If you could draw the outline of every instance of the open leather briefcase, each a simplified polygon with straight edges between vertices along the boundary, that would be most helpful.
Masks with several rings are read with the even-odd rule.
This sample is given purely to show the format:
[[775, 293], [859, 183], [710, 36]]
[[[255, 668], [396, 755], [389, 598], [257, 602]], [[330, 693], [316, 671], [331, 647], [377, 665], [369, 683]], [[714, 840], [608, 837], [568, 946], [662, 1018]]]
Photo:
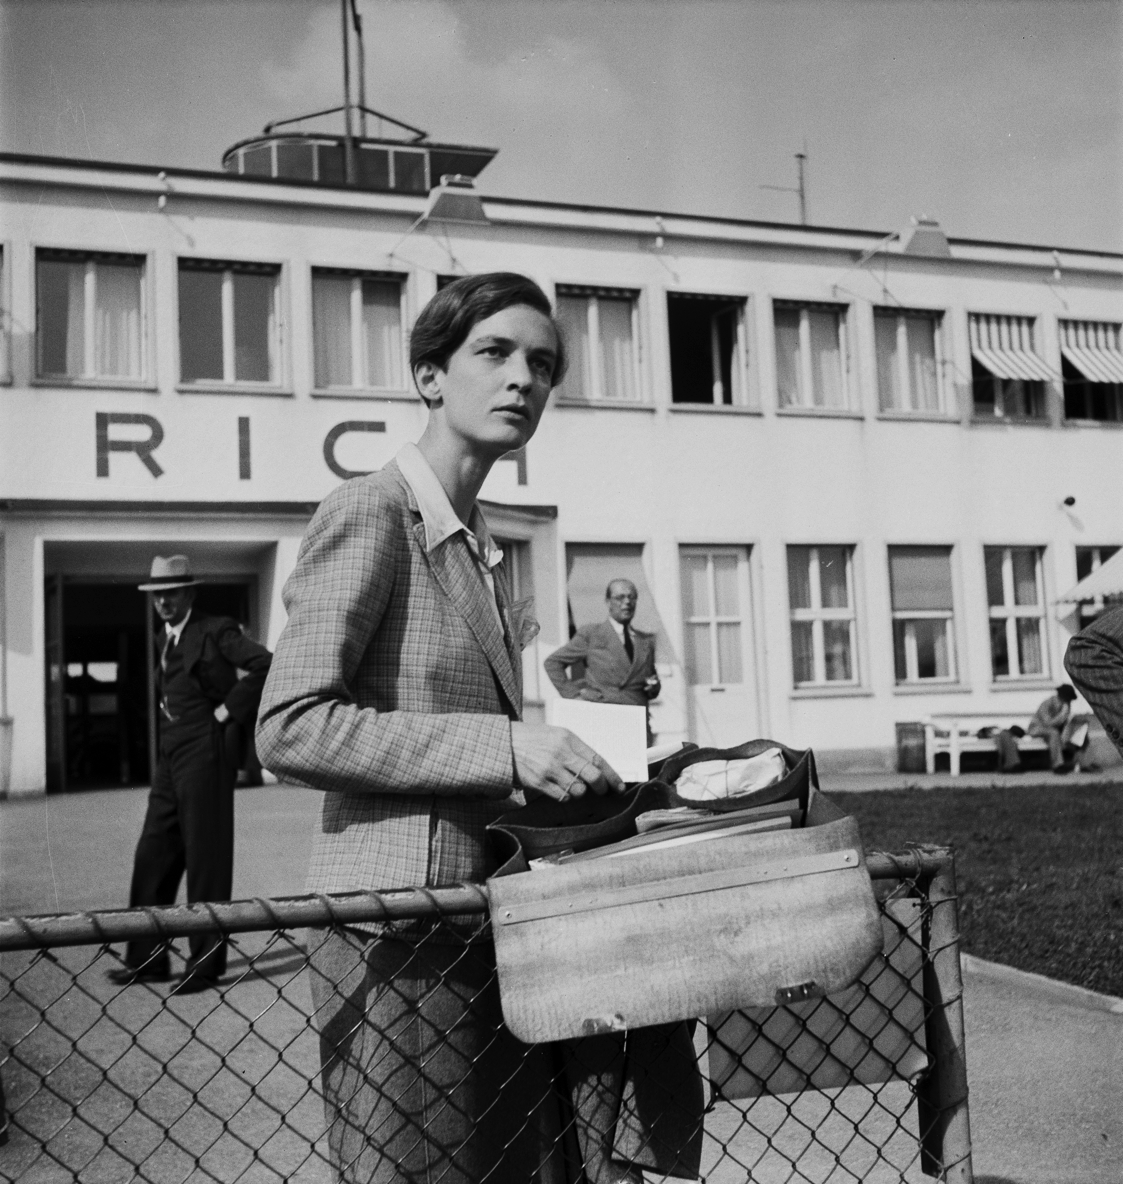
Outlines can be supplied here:
[[[503, 1014], [508, 1028], [523, 1042], [534, 1043], [678, 1021], [754, 1006], [772, 1006], [829, 994], [853, 985], [883, 946], [882, 928], [856, 822], [818, 792], [813, 756], [761, 740], [729, 750], [697, 749], [668, 761], [659, 778], [620, 798], [590, 798], [567, 804], [544, 800], [500, 818], [492, 827], [504, 865], [488, 884]], [[636, 833], [634, 819], [643, 810], [680, 805], [671, 778], [693, 761], [753, 754], [768, 745], [781, 749], [789, 774], [752, 800], [799, 799], [803, 824], [799, 829], [727, 834], [717, 840], [629, 853], [628, 858], [594, 858], [525, 872], [526, 859], [562, 850], [583, 851]], [[715, 803], [716, 813], [743, 803]]]

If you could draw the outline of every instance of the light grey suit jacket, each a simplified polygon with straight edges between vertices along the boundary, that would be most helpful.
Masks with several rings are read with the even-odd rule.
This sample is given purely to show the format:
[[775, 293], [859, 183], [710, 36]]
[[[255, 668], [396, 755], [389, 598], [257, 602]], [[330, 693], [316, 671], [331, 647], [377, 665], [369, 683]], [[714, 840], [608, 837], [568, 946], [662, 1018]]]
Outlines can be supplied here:
[[[647, 678], [655, 675], [655, 635], [632, 628], [634, 658], [629, 660], [621, 640], [609, 620], [594, 624], [582, 626], [567, 643], [550, 654], [544, 661], [544, 667], [554, 686], [564, 698], [577, 698], [585, 688], [598, 693], [604, 702], [645, 706], [657, 692], [657, 686], [649, 693], [645, 686]], [[585, 668], [584, 678], [567, 679], [566, 668], [581, 662]]]
[[510, 803], [514, 783], [509, 721], [521, 717], [521, 667], [502, 562], [494, 571], [503, 633], [463, 533], [428, 551], [417, 501], [395, 462], [378, 472], [343, 484], [324, 500], [311, 522], [283, 594], [288, 616], [263, 694], [256, 740], [263, 765], [276, 774], [326, 791], [308, 877], [310, 892], [445, 885], [465, 880], [481, 881], [494, 869], [485, 842], [485, 826]]

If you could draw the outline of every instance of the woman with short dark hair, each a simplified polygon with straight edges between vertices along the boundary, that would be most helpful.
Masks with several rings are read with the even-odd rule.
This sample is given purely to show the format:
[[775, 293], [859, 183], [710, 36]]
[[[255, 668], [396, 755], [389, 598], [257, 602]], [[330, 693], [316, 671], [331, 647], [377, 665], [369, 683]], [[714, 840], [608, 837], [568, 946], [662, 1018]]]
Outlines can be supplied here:
[[[310, 525], [283, 595], [288, 616], [264, 694], [257, 738], [262, 762], [275, 773], [325, 791], [308, 880], [310, 892], [338, 892], [481, 882], [494, 870], [486, 841], [486, 825], [511, 805], [515, 790], [562, 799], [623, 790], [619, 776], [568, 730], [523, 722], [520, 648], [537, 632], [526, 605], [512, 603], [505, 566], [475, 499], [494, 462], [530, 440], [564, 367], [564, 347], [545, 294], [532, 281], [509, 272], [458, 279], [433, 297], [419, 317], [411, 339], [411, 373], [430, 414], [424, 434], [379, 472], [345, 482], [323, 501]], [[476, 918], [449, 918], [437, 926], [387, 921], [312, 935], [309, 953], [333, 1166], [343, 1181], [533, 1179], [545, 1157], [552, 1100], [546, 1051], [519, 1045], [502, 1026], [491, 947]]]

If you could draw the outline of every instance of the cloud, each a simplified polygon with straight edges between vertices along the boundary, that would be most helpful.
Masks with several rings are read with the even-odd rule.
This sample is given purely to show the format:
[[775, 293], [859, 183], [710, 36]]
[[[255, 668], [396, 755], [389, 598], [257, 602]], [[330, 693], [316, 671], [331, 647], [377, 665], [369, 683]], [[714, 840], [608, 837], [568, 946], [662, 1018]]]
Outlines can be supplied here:
[[[359, 5], [364, 20], [368, 105], [428, 130], [433, 140], [496, 145], [524, 177], [542, 171], [561, 172], [573, 155], [606, 150], [600, 139], [618, 126], [629, 104], [628, 94], [595, 47], [530, 21], [497, 25], [494, 13], [440, 2], [376, 3], [366, 0]], [[304, 36], [283, 59], [266, 60], [260, 67], [260, 84], [276, 105], [278, 117], [329, 107], [342, 101], [340, 11], [332, 6], [309, 13]], [[498, 6], [497, 13], [517, 11]]]
[[[359, 5], [364, 22], [369, 105], [414, 123], [424, 114], [434, 139], [465, 134], [469, 129], [565, 122], [594, 106], [601, 117], [626, 101], [612, 71], [589, 46], [554, 33], [535, 34], [534, 25], [488, 42], [488, 52], [482, 52], [478, 37], [472, 37], [470, 9], [459, 15], [452, 5], [437, 2], [373, 3], [368, 0]], [[334, 6], [315, 10], [308, 17], [305, 35], [281, 61], [267, 60], [260, 67], [262, 85], [279, 105], [310, 110], [342, 101], [340, 12]]]

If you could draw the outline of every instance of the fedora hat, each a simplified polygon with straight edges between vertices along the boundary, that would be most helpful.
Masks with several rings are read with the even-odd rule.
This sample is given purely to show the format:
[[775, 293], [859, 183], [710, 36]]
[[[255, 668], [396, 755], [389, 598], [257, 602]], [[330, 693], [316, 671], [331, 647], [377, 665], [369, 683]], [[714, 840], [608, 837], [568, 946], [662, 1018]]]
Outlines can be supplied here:
[[175, 555], [168, 557], [156, 556], [152, 561], [149, 581], [138, 585], [140, 591], [157, 591], [196, 586], [202, 582], [191, 574], [189, 559], [183, 555]]

